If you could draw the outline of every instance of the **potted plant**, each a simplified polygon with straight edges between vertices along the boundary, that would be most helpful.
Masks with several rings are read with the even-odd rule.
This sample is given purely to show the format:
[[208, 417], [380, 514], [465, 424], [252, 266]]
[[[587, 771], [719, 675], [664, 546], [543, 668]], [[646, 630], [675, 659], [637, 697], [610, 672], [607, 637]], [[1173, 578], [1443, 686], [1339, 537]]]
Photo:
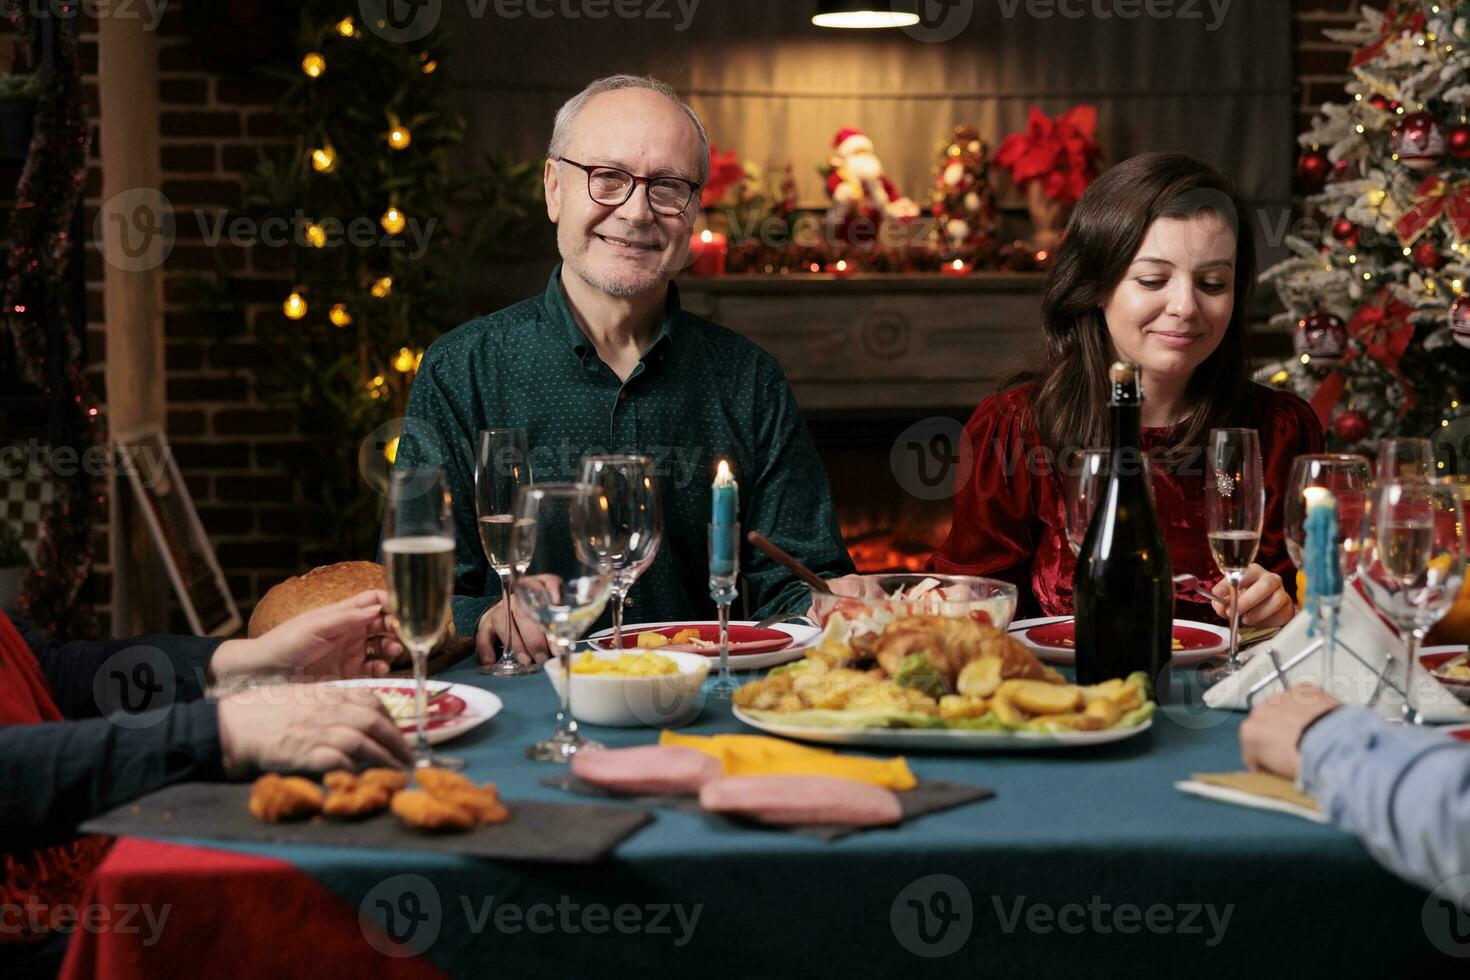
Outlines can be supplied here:
[[994, 163], [1009, 172], [1015, 184], [1025, 195], [1034, 226], [1032, 245], [1040, 251], [1052, 252], [1059, 241], [1072, 207], [1099, 172], [1101, 150], [1095, 139], [1097, 116], [1095, 106], [1077, 105], [1052, 120], [1034, 106], [1030, 110], [1025, 132], [1008, 135], [995, 154]]
[[30, 564], [30, 558], [20, 541], [19, 537], [9, 522], [0, 520], [0, 609], [10, 614], [15, 611], [23, 574]]

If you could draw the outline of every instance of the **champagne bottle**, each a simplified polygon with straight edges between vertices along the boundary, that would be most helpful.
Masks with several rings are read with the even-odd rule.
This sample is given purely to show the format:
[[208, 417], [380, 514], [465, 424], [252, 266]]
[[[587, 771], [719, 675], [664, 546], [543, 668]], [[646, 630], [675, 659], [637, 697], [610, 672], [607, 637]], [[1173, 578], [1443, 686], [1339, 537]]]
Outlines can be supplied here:
[[1076, 664], [1077, 683], [1092, 684], [1143, 670], [1154, 685], [1156, 699], [1161, 703], [1169, 696], [1169, 666], [1172, 654], [1173, 587], [1170, 559], [1154, 509], [1141, 443], [1141, 410], [1143, 398], [1139, 366], [1118, 362], [1110, 367], [1111, 452], [1105, 493], [1092, 518], [1078, 557], [1074, 579]]

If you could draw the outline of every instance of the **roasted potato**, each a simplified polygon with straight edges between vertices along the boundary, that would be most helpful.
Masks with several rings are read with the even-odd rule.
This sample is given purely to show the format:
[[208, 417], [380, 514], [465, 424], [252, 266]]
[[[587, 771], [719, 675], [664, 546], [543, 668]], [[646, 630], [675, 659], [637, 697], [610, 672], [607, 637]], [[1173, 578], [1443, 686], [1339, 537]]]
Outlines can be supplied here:
[[1074, 712], [1083, 707], [1083, 695], [1079, 689], [1070, 685], [1057, 685], [1035, 680], [1006, 680], [1000, 686], [997, 693], [1004, 696], [1019, 709], [1033, 715], [1064, 714]]
[[966, 664], [961, 670], [957, 682], [957, 689], [961, 695], [969, 697], [987, 698], [994, 694], [1001, 683], [1003, 662], [999, 657], [985, 656]]

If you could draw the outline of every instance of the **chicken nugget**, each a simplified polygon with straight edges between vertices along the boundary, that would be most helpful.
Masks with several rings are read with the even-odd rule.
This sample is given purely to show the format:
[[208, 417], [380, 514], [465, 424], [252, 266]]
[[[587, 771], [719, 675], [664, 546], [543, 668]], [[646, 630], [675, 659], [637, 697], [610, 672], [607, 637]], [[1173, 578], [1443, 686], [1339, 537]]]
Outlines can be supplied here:
[[323, 783], [328, 792], [346, 789], [354, 787], [359, 779], [358, 775], [348, 770], [335, 770], [324, 774]]
[[323, 815], [341, 819], [359, 819], [381, 811], [388, 806], [393, 793], [385, 786], [359, 779], [349, 786], [332, 790], [327, 796], [322, 807]]
[[491, 785], [483, 789], [469, 790], [449, 790], [431, 794], [435, 798], [470, 811], [480, 823], [487, 824], [503, 823], [509, 819], [509, 811], [499, 799], [498, 795]]
[[391, 803], [391, 811], [408, 825], [430, 831], [462, 831], [474, 828], [476, 821], [475, 815], [467, 809], [439, 798], [425, 791], [407, 790], [395, 794]]
[[415, 780], [423, 789], [432, 793], [442, 791], [455, 789], [472, 791], [478, 788], [471, 780], [459, 773], [429, 766], [416, 769], [414, 775]]
[[359, 775], [359, 779], [364, 783], [381, 786], [391, 794], [407, 788], [409, 780], [409, 774], [402, 770], [387, 768], [370, 768], [365, 770]]
[[263, 822], [278, 822], [304, 819], [320, 812], [324, 801], [323, 790], [312, 781], [299, 777], [283, 777], [274, 773], [268, 773], [256, 781], [252, 787], [249, 804], [251, 815]]

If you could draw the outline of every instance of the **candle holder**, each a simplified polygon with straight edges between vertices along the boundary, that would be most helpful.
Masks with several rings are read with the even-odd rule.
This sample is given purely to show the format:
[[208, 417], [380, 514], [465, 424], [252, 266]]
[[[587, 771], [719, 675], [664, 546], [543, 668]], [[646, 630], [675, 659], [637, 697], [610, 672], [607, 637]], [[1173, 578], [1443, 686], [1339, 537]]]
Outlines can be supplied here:
[[727, 701], [733, 696], [737, 686], [729, 668], [729, 630], [730, 608], [738, 593], [740, 524], [729, 524], [709, 524], [710, 575], [709, 580], [710, 595], [717, 605], [719, 630], [719, 674], [710, 687], [710, 696]]

